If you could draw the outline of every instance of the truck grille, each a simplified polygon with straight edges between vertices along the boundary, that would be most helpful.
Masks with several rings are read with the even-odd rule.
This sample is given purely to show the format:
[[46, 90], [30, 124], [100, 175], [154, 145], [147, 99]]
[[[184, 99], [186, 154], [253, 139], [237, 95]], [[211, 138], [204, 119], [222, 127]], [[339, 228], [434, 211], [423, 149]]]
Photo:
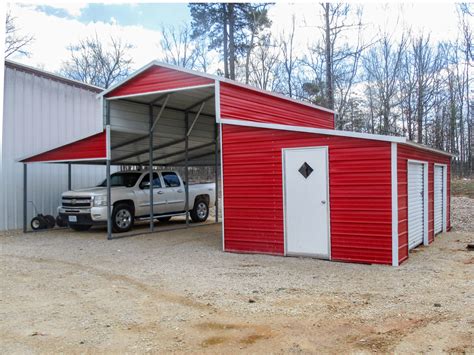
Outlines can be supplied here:
[[62, 206], [65, 207], [73, 207], [77, 208], [82, 207], [91, 207], [91, 197], [82, 197], [64, 196], [62, 199]]

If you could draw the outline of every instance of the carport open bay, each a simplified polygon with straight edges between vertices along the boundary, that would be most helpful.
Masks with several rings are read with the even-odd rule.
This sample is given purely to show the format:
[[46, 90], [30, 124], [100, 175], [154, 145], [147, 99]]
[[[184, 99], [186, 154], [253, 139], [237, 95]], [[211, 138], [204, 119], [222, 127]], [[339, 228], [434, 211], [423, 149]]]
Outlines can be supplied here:
[[309, 259], [223, 253], [220, 235], [222, 226], [214, 224], [198, 227], [107, 241], [102, 230], [81, 233], [59, 230], [34, 234], [6, 234], [1, 237], [1, 298], [0, 349], [1, 353], [106, 352], [186, 351], [203, 352], [269, 352], [310, 351], [314, 352], [385, 351], [408, 352], [429, 351], [474, 352], [473, 339], [474, 316], [472, 310], [474, 290], [473, 279], [474, 257], [465, 248], [467, 242], [472, 239], [472, 231], [447, 233], [437, 237], [434, 244], [417, 249], [406, 263], [397, 268], [387, 266], [340, 263]]

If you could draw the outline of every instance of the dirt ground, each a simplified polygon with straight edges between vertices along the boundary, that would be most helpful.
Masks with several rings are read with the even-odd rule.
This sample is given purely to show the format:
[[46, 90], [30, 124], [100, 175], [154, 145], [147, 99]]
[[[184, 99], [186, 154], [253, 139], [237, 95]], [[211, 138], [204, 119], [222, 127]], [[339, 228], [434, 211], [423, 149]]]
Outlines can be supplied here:
[[[474, 252], [466, 250], [466, 243], [474, 240], [474, 231], [465, 228], [438, 236], [430, 247], [421, 247], [412, 252], [408, 261], [399, 267], [331, 262], [306, 258], [287, 258], [270, 256], [221, 253], [220, 225], [205, 225], [194, 228], [107, 241], [102, 230], [80, 233], [61, 230], [23, 235], [9, 233], [1, 236], [0, 353], [155, 353], [159, 352], [224, 353], [236, 352], [255, 353], [357, 353], [392, 352], [403, 353], [426, 352], [474, 353]], [[473, 220], [474, 211], [464, 208]], [[457, 203], [453, 201], [453, 214], [456, 215]]]

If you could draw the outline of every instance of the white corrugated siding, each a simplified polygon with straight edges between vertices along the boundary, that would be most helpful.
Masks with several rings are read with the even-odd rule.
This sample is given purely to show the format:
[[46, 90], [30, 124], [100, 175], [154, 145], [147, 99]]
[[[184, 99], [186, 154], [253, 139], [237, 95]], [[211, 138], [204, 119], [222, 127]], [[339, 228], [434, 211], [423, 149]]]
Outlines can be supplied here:
[[443, 174], [443, 166], [435, 166], [434, 169], [434, 233], [436, 234], [442, 232], [443, 228]]
[[424, 188], [424, 165], [417, 163], [409, 163], [408, 166], [408, 234], [409, 250], [419, 245], [423, 242], [424, 230], [424, 198], [423, 194]]
[[[41, 76], [8, 67], [5, 67], [2, 147], [1, 170], [0, 231], [22, 228], [23, 168], [21, 163], [15, 162], [18, 158], [50, 149], [88, 135], [102, 131], [101, 104], [94, 92]], [[56, 215], [56, 209], [60, 201], [60, 194], [67, 189], [67, 166], [51, 164], [29, 164], [28, 169], [28, 200], [33, 200], [40, 212]], [[73, 166], [73, 188], [85, 187], [96, 183], [105, 176], [105, 167], [83, 166]], [[28, 202], [28, 221], [33, 217], [32, 204]]]

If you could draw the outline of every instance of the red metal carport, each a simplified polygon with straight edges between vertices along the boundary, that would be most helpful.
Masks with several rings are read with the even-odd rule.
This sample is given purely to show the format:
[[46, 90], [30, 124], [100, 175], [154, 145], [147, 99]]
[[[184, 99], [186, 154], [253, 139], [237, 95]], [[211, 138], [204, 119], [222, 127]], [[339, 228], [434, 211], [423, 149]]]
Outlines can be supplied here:
[[[90, 163], [97, 159], [109, 167], [114, 164], [152, 166], [198, 166], [212, 165], [221, 166], [223, 217], [222, 238], [224, 251], [292, 255], [309, 255], [333, 260], [397, 265], [408, 257], [408, 252], [421, 235], [423, 245], [434, 240], [434, 215], [442, 214], [442, 231], [450, 228], [449, 199], [450, 154], [410, 142], [406, 138], [339, 131], [334, 130], [334, 112], [323, 108], [250, 87], [233, 81], [156, 62], [152, 62], [121, 83], [101, 93], [100, 97], [104, 102], [104, 132], [69, 145], [21, 161], [78, 161], [80, 155]], [[434, 177], [437, 166], [444, 168], [443, 201], [435, 201]], [[293, 170], [288, 167], [298, 154], [307, 158]], [[293, 195], [287, 192], [304, 193], [301, 203], [290, 205]], [[426, 192], [416, 190], [419, 186], [427, 188]], [[417, 235], [410, 239], [409, 233]]]

